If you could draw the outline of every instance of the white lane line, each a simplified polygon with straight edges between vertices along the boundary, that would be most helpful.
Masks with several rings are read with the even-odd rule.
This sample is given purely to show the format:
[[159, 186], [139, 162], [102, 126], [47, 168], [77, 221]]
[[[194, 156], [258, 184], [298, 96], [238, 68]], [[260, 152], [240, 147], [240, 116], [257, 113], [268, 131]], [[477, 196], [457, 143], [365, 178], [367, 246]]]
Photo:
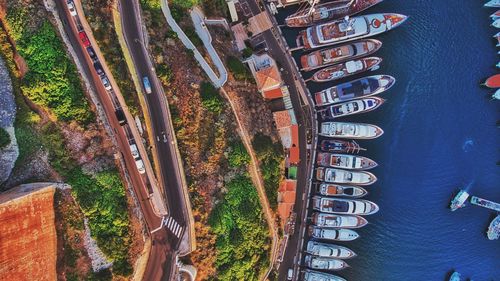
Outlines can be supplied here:
[[173, 233], [175, 234], [177, 231], [179, 227], [179, 226], [177, 223], [174, 228], [173, 226], [172, 230], [171, 228], [172, 232]]
[[184, 227], [180, 227], [177, 235], [176, 235], [179, 239], [182, 232], [183, 228]]

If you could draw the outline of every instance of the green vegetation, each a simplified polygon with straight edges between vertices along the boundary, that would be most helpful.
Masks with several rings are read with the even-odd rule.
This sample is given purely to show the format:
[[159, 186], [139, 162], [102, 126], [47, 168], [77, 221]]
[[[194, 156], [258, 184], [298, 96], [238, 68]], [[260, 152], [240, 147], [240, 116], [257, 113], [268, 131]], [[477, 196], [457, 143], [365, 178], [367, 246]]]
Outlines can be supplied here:
[[230, 144], [231, 149], [228, 156], [228, 160], [229, 166], [233, 168], [237, 168], [248, 165], [250, 162], [251, 158], [243, 144], [240, 140], [238, 140]]
[[207, 17], [226, 17], [226, 19], [229, 13], [228, 8], [226, 1], [227, 0], [201, 0], [201, 4], [204, 12]]
[[196, 47], [200, 47], [203, 46], [203, 42], [202, 41], [198, 35], [195, 30], [192, 26], [187, 26], [183, 28], [183, 30], [186, 35]]
[[260, 165], [265, 187], [266, 195], [272, 208], [276, 210], [277, 204], [277, 192], [282, 176], [281, 168], [283, 159], [284, 159], [282, 146], [278, 143], [273, 143], [272, 139], [268, 136], [259, 133], [254, 136], [252, 141], [252, 145], [257, 155]]
[[211, 83], [205, 81], [201, 83], [200, 92], [203, 106], [210, 111], [218, 115], [219, 114], [223, 111], [225, 105], [223, 100], [218, 91]]
[[158, 63], [156, 67], [156, 73], [161, 82], [165, 85], [169, 85], [170, 82], [172, 78], [172, 71], [170, 67], [167, 64], [163, 63]]
[[251, 48], [247, 47], [242, 51], [243, 58], [245, 58], [245, 59], [250, 57], [251, 55], [252, 57], [253, 51]]
[[224, 196], [223, 201], [216, 205], [211, 214], [209, 221], [213, 231], [217, 234], [217, 239], [216, 243], [217, 255], [216, 266], [218, 270], [217, 280], [258, 280], [261, 273], [266, 269], [269, 258], [266, 253], [269, 251], [269, 235], [263, 216], [257, 193], [250, 179], [246, 176], [238, 176], [226, 185], [228, 191]]
[[30, 71], [26, 75], [22, 81], [21, 88], [24, 94], [36, 104], [43, 107], [50, 109], [58, 119], [65, 121], [75, 120], [81, 124], [87, 124], [92, 121], [94, 117], [82, 90], [76, 69], [65, 53], [62, 43], [51, 24], [46, 20], [34, 31], [28, 29], [26, 23], [30, 16], [26, 10], [22, 9], [13, 9], [8, 11], [6, 19], [10, 29], [11, 35], [16, 42], [16, 47], [20, 55], [25, 59]]
[[4, 128], [0, 127], [0, 149], [4, 148], [8, 145], [9, 145], [11, 141], [10, 136], [6, 130]]
[[244, 81], [252, 78], [252, 76], [250, 72], [246, 66], [237, 58], [233, 56], [229, 56], [226, 62], [229, 69], [232, 73], [236, 80]]
[[173, 0], [171, 2], [173, 6], [177, 6], [181, 8], [186, 10], [191, 8], [199, 3], [199, 0]]

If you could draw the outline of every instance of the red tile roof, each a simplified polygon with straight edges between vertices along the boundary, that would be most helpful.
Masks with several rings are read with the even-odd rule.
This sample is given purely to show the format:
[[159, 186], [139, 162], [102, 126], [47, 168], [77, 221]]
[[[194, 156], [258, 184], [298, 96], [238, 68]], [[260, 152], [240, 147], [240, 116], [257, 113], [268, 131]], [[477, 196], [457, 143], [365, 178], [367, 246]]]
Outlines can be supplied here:
[[263, 91], [267, 89], [272, 89], [280, 86], [281, 84], [281, 78], [278, 70], [276, 66], [272, 65], [273, 66], [267, 67], [256, 72], [256, 79], [257, 85], [259, 90]]
[[277, 129], [279, 129], [291, 126], [292, 124], [290, 115], [287, 110], [283, 110], [285, 111], [281, 111], [273, 112], [273, 117], [276, 124]]
[[282, 88], [276, 88], [278, 89], [274, 89], [262, 92], [265, 99], [274, 99], [281, 98], [283, 97], [283, 93], [281, 89]]
[[298, 125], [293, 125], [291, 126], [292, 136], [292, 145], [289, 150], [289, 163], [292, 164], [298, 164], [300, 160], [299, 140], [298, 133]]

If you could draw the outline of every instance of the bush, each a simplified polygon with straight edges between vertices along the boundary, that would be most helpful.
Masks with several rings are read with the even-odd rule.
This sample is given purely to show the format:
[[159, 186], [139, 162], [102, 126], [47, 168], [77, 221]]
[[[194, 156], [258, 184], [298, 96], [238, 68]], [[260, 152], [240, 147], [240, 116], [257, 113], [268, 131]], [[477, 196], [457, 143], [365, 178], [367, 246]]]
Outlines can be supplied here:
[[4, 148], [9, 145], [11, 141], [10, 136], [6, 130], [4, 128], [0, 127], [0, 149]]
[[267, 198], [268, 198], [270, 205], [275, 210], [277, 206], [277, 198], [278, 192], [277, 192], [282, 176], [281, 166], [284, 158], [282, 147], [279, 143], [273, 143], [272, 139], [268, 136], [259, 133], [254, 136], [252, 141], [252, 145], [257, 155], [258, 160], [259, 160]]
[[250, 156], [247, 151], [242, 142], [238, 140], [238, 141], [233, 142], [230, 146], [231, 150], [229, 153], [228, 158], [229, 166], [237, 168], [248, 165], [249, 164], [251, 159]]
[[218, 271], [217, 280], [245, 280], [250, 281], [258, 279], [262, 272], [266, 269], [269, 258], [270, 242], [268, 230], [265, 222], [262, 217], [263, 216], [258, 196], [253, 184], [248, 176], [240, 176], [227, 183], [228, 192], [224, 196], [223, 201], [216, 205], [209, 218], [209, 222], [214, 232], [217, 236], [216, 246], [217, 254], [216, 266]]
[[189, 27], [185, 27], [183, 30], [186, 35], [196, 47], [204, 46], [202, 41], [198, 35], [195, 30], [192, 26], [187, 26]]
[[205, 81], [201, 83], [200, 92], [202, 101], [202, 105], [208, 110], [218, 115], [219, 114], [223, 111], [224, 106], [224, 102], [222, 98], [220, 96], [218, 90], [210, 83]]
[[247, 47], [244, 50], [243, 48], [242, 54], [244, 58], [248, 58], [248, 57], [252, 56], [253, 52], [253, 50], [251, 48]]
[[241, 81], [246, 80], [251, 78], [251, 74], [246, 66], [237, 58], [233, 56], [229, 56], [226, 62], [230, 71], [231, 71], [236, 80], [240, 80]]
[[11, 34], [16, 43], [16, 47], [20, 54], [25, 60], [28, 66], [29, 70], [22, 81], [21, 88], [24, 94], [37, 105], [50, 109], [58, 119], [65, 121], [75, 120], [81, 124], [87, 124], [92, 121], [94, 117], [83, 92], [76, 69], [66, 54], [61, 41], [51, 24], [46, 19], [37, 29], [33, 31], [28, 30], [28, 25], [24, 24], [29, 21], [29, 16], [27, 11], [23, 10], [11, 10], [8, 11], [6, 21], [11, 30]]

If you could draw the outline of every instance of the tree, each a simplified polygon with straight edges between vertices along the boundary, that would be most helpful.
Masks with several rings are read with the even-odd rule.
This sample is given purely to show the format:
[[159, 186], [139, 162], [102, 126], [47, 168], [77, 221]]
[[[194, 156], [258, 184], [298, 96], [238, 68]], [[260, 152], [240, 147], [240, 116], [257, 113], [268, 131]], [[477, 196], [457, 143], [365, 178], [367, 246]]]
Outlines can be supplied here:
[[6, 130], [4, 128], [0, 127], [0, 149], [4, 148], [9, 145], [11, 141], [10, 136]]

